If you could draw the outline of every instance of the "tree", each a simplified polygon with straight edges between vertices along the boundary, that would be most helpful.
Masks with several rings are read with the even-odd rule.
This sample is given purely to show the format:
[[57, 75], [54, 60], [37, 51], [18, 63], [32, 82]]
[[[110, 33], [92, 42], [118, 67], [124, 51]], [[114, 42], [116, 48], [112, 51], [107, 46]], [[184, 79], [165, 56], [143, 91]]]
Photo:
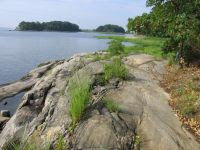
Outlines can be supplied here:
[[25, 31], [29, 30], [36, 31], [45, 31], [43, 30], [48, 31], [71, 31], [75, 32], [80, 31], [79, 26], [75, 24], [73, 24], [69, 22], [54, 21], [50, 22], [42, 22], [44, 23], [36, 22], [24, 22], [24, 21], [20, 23], [18, 27], [19, 29], [20, 30]]
[[125, 33], [125, 30], [121, 27], [117, 25], [116, 25], [106, 24], [108, 25], [100, 26], [95, 30], [98, 32], [112, 32], [121, 33]]
[[167, 37], [168, 39], [163, 49], [165, 53], [175, 51], [179, 53], [179, 58], [183, 58], [186, 62], [190, 62], [200, 58], [200, 4], [200, 0], [147, 0], [147, 6], [152, 7], [152, 11], [148, 14], [144, 14], [133, 19], [129, 19], [128, 27], [128, 31], [134, 31], [139, 34], [162, 37]]

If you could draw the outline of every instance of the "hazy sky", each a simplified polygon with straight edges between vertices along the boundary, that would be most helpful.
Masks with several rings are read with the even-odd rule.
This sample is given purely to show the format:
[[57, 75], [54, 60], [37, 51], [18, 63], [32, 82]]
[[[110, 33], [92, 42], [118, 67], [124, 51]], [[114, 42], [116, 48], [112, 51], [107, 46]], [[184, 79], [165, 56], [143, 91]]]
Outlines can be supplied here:
[[146, 8], [145, 4], [147, 0], [0, 0], [0, 27], [15, 27], [19, 22], [24, 21], [51, 21], [55, 20], [64, 21], [69, 21], [77, 24], [83, 29], [91, 29], [95, 28], [100, 25], [109, 24], [107, 23], [113, 24], [117, 24], [125, 27], [127, 23], [127, 18], [136, 16], [140, 15], [144, 12], [149, 12], [151, 8]]

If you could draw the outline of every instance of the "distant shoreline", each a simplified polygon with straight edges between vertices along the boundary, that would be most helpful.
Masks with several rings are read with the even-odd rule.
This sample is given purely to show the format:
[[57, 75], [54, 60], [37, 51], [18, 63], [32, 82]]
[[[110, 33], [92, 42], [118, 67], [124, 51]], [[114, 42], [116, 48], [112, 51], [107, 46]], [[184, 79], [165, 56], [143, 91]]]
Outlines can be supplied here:
[[93, 33], [108, 34], [114, 34], [121, 35], [128, 34], [130, 33], [125, 33], [111, 32], [104, 32], [90, 31], [83, 31], [85, 30], [81, 31], [51, 31], [45, 30], [41, 31], [29, 30], [19, 30], [13, 29], [15, 30], [1, 30], [4, 31], [8, 31], [13, 32], [11, 31], [25, 32], [59, 32], [63, 33], [61, 32], [68, 33], [76, 33], [80, 32], [89, 33]]

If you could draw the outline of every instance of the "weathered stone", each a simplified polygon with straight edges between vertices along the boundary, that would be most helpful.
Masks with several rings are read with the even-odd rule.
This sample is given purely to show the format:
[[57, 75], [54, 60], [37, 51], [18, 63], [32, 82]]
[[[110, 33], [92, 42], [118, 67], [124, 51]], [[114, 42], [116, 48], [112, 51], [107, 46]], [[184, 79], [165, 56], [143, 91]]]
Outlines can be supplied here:
[[114, 86], [117, 87], [120, 81], [120, 79], [118, 78], [113, 78], [109, 80], [109, 83]]
[[10, 118], [8, 117], [4, 117], [0, 116], [0, 132], [1, 132], [3, 128], [6, 123], [7, 122], [8, 122]]
[[10, 111], [8, 110], [1, 110], [1, 116], [4, 117], [10, 117]]
[[128, 65], [132, 66], [136, 66], [136, 67], [143, 64], [148, 63], [156, 59], [153, 58], [155, 57], [145, 54], [142, 54], [138, 55], [132, 55], [125, 58], [125, 63]]
[[16, 82], [8, 84], [1, 85], [0, 88], [0, 102], [3, 99], [16, 95], [21, 92], [28, 90], [40, 79], [42, 75], [44, 75], [45, 72], [55, 64], [55, 62], [50, 63], [52, 64], [48, 64], [44, 66], [37, 68], [33, 70], [20, 80]]
[[[200, 150], [200, 144], [195, 140], [194, 136], [182, 127], [178, 119], [174, 114], [168, 104], [169, 95], [163, 89], [159, 87], [159, 80], [165, 72], [165, 67], [166, 61], [157, 61], [151, 56], [142, 54], [140, 55], [132, 55], [122, 59], [128, 69], [130, 78], [124, 81], [110, 80], [111, 84], [104, 86], [95, 85], [92, 89], [92, 93], [91, 100], [83, 116], [72, 132], [71, 128], [70, 101], [68, 90], [69, 81], [72, 76], [77, 75], [81, 78], [87, 72], [91, 77], [91, 84], [96, 76], [104, 73], [103, 65], [104, 61], [93, 62], [83, 57], [87, 54], [80, 54], [72, 57], [68, 60], [60, 61], [44, 64], [30, 72], [26, 77], [19, 81], [12, 84], [4, 85], [0, 86], [0, 98], [2, 99], [17, 93], [25, 89], [29, 89], [25, 94], [16, 112], [7, 123], [0, 134], [0, 148], [8, 142], [16, 137], [21, 138], [25, 135], [31, 139], [33, 136], [39, 146], [46, 142], [55, 143], [58, 134], [64, 134], [69, 149], [131, 149], [135, 147], [146, 150]], [[109, 112], [102, 100], [105, 96], [115, 101], [119, 106], [119, 112]], [[138, 136], [141, 141], [137, 141]], [[135, 146], [136, 142], [140, 144]]]

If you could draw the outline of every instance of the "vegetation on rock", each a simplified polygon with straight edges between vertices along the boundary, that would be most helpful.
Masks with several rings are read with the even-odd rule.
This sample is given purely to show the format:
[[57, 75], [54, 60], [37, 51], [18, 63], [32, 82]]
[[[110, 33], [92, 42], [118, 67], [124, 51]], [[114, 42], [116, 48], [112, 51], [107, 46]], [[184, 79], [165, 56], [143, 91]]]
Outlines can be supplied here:
[[120, 108], [119, 109], [119, 104], [116, 102], [114, 100], [105, 98], [103, 101], [103, 102], [107, 109], [111, 112], [119, 112]]
[[111, 32], [118, 33], [125, 33], [125, 32], [124, 28], [121, 27], [117, 25], [106, 24], [108, 25], [100, 26], [95, 30], [98, 32], [110, 32], [113, 33]]
[[66, 150], [67, 148], [67, 144], [65, 140], [63, 135], [59, 134], [58, 137], [58, 138], [55, 145], [55, 150]]
[[1, 150], [50, 150], [50, 144], [46, 144], [42, 145], [43, 146], [37, 144], [35, 141], [31, 141], [25, 140], [26, 141], [17, 142], [13, 142], [7, 143], [9, 144], [2, 148], [4, 149]]
[[69, 90], [70, 98], [71, 96], [70, 112], [72, 119], [72, 126], [74, 126], [80, 119], [84, 113], [84, 112], [89, 101], [91, 95], [90, 90], [90, 77], [86, 72], [84, 75], [80, 76], [79, 74], [75, 74], [70, 81]]
[[39, 23], [41, 22], [26, 22], [24, 21], [20, 23], [17, 28], [18, 30], [25, 31], [31, 30], [32, 31], [65, 31], [76, 32], [80, 31], [79, 26], [75, 24], [68, 22], [57, 21], [45, 22]]
[[114, 78], [125, 79], [126, 78], [128, 74], [128, 70], [126, 68], [122, 63], [120, 58], [116, 57], [118, 58], [114, 58], [110, 64], [105, 64], [104, 67], [104, 73], [105, 73], [104, 77], [106, 81], [111, 80], [109, 79]]

